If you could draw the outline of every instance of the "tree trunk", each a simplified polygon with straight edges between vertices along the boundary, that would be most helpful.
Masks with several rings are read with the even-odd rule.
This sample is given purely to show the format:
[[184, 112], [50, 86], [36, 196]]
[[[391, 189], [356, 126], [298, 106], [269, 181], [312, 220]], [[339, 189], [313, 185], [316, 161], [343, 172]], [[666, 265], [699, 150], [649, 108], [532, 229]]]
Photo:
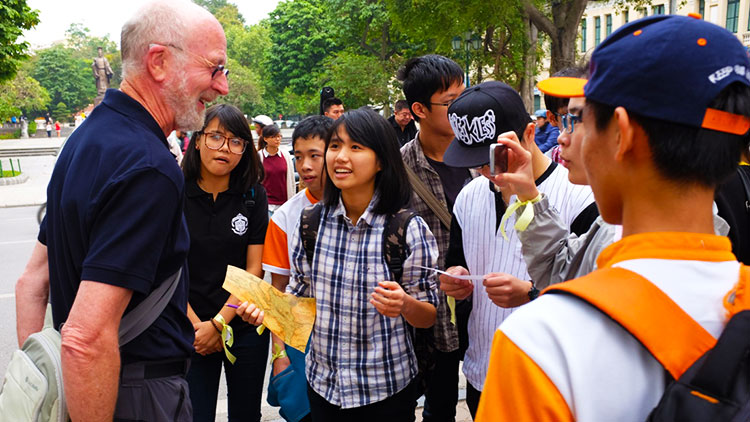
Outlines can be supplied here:
[[526, 52], [524, 59], [524, 74], [521, 79], [520, 84], [520, 95], [529, 114], [534, 111], [534, 76], [536, 68], [536, 52], [538, 40], [538, 28], [527, 18], [525, 18], [526, 34], [530, 43]]
[[[566, 67], [574, 66], [576, 62], [576, 40], [581, 18], [585, 10], [588, 0], [573, 0], [552, 2], [549, 11], [537, 9], [530, 0], [522, 0], [524, 10], [535, 25], [551, 38], [551, 62], [549, 72], [552, 74]], [[552, 18], [546, 17], [549, 12]]]

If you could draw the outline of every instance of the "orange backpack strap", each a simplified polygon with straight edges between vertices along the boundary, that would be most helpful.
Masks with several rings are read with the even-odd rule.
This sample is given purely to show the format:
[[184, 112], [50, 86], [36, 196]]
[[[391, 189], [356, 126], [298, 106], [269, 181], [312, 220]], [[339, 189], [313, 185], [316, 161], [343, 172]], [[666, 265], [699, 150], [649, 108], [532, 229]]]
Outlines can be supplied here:
[[716, 344], [716, 340], [662, 291], [643, 277], [631, 271], [621, 268], [608, 267], [600, 269], [580, 278], [546, 288], [544, 293], [562, 293], [576, 296], [603, 312], [628, 331], [647, 349], [675, 379], [679, 378], [693, 363]]

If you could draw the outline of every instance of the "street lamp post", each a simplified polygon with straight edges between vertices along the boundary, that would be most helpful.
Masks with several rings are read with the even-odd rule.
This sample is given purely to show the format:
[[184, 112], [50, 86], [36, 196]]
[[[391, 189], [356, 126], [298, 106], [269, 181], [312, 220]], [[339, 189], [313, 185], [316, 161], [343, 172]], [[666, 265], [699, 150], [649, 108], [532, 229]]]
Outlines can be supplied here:
[[478, 51], [481, 47], [481, 39], [478, 34], [475, 34], [470, 31], [463, 33], [463, 37], [459, 36], [455, 36], [452, 40], [452, 49], [456, 52], [465, 51], [466, 62], [465, 81], [466, 87], [470, 86], [469, 66], [470, 62], [470, 51], [473, 50]]

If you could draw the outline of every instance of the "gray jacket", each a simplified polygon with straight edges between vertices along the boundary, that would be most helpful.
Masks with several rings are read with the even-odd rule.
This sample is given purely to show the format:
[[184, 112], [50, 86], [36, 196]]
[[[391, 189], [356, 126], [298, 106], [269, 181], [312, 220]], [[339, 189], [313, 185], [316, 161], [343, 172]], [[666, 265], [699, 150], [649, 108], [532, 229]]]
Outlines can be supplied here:
[[[596, 269], [596, 260], [601, 251], [614, 242], [618, 226], [604, 222], [600, 215], [587, 232], [579, 237], [569, 231], [569, 228], [564, 225], [557, 211], [550, 207], [546, 196], [542, 193], [542, 199], [534, 205], [534, 217], [525, 231], [516, 231], [522, 244], [522, 253], [527, 264], [527, 270], [536, 287], [541, 290], [551, 285], [588, 274]], [[715, 232], [720, 235], [727, 235], [729, 227], [725, 220], [714, 213], [714, 224]], [[586, 247], [577, 270], [572, 274], [568, 274], [571, 264], [576, 254], [584, 247]], [[517, 219], [522, 214], [524, 206], [516, 210]]]

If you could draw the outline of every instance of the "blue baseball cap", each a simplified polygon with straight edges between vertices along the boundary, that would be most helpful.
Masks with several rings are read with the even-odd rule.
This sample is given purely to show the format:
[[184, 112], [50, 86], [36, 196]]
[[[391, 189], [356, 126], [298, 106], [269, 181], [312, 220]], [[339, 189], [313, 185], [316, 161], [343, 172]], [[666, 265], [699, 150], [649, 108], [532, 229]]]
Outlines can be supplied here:
[[546, 118], [547, 114], [547, 110], [541, 109], [535, 111], [535, 116], [538, 118]]
[[699, 18], [673, 15], [658, 15], [637, 20], [625, 25], [609, 36], [595, 49], [590, 62], [590, 76], [583, 90], [587, 99], [615, 107], [621, 106], [636, 114], [665, 121], [741, 135], [750, 130], [750, 118], [708, 108], [712, 100], [726, 87], [735, 82], [750, 86], [750, 61], [745, 49], [736, 37], [727, 30]]

